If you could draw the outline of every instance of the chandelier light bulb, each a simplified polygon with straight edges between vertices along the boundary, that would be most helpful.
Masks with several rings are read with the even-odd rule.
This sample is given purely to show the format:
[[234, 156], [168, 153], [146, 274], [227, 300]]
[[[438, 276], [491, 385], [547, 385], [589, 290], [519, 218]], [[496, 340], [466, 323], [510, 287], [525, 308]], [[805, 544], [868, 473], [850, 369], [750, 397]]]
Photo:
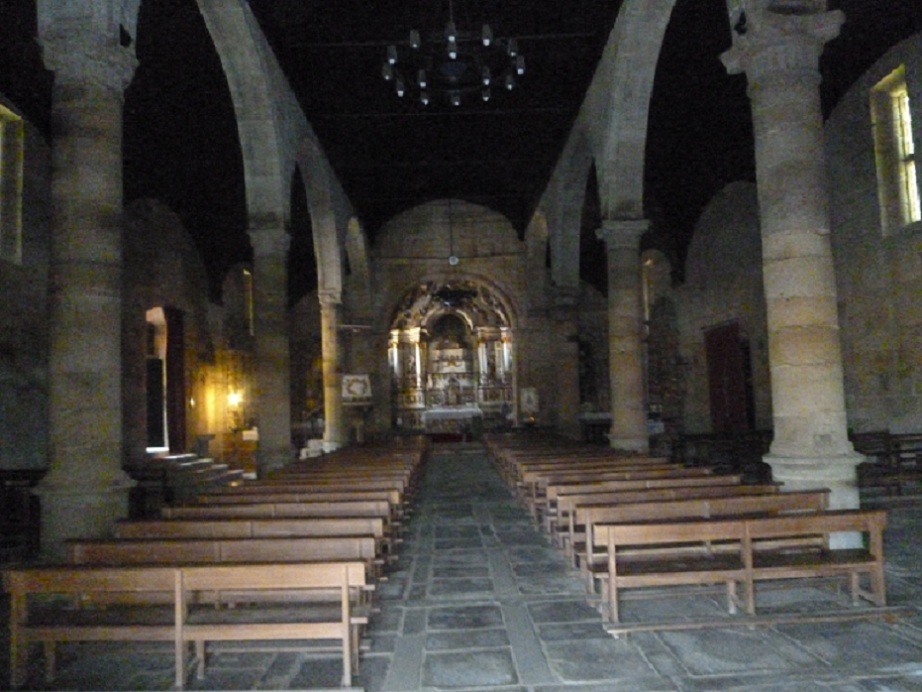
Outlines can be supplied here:
[[416, 28], [408, 30], [408, 39], [386, 45], [385, 60], [381, 67], [382, 80], [392, 84], [398, 98], [408, 97], [422, 106], [435, 102], [455, 108], [462, 106], [462, 99], [475, 99], [478, 90], [483, 104], [493, 100], [493, 90], [512, 91], [525, 71], [525, 57], [520, 55], [516, 38], [495, 35], [491, 24], [482, 21], [479, 31], [458, 30], [453, 13], [452, 0], [448, 0], [449, 10], [447, 20], [443, 25], [443, 36], [425, 33]]

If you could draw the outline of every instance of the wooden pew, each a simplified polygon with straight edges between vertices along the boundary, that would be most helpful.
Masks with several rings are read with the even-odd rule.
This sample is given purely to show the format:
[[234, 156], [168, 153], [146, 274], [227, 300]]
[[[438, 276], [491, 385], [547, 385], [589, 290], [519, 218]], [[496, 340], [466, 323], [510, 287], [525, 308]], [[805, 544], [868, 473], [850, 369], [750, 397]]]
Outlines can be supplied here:
[[150, 538], [128, 539], [72, 539], [67, 542], [67, 562], [74, 565], [104, 565], [210, 563], [258, 562], [267, 563], [339, 561], [361, 561], [366, 565], [369, 576], [379, 576], [382, 560], [375, 538], [371, 536], [297, 537], [225, 538]]
[[635, 468], [614, 469], [602, 471], [581, 471], [546, 473], [534, 473], [526, 471], [522, 476], [525, 489], [525, 502], [529, 511], [536, 520], [540, 520], [542, 509], [545, 505], [547, 494], [546, 487], [551, 484], [590, 482], [609, 480], [649, 480], [667, 478], [673, 479], [678, 478], [687, 479], [711, 476], [710, 469], [684, 469], [670, 465], [666, 466], [639, 469]]
[[343, 490], [317, 491], [306, 485], [292, 484], [257, 488], [240, 487], [226, 489], [228, 491], [203, 493], [198, 496], [199, 504], [222, 504], [272, 502], [331, 502], [371, 500], [385, 500], [397, 510], [402, 507], [400, 491], [394, 490]]
[[[623, 589], [675, 585], [726, 583], [729, 613], [733, 614], [739, 606], [749, 615], [756, 614], [755, 587], [758, 582], [778, 580], [841, 577], [848, 579], [853, 606], [863, 598], [878, 606], [886, 605], [884, 573], [883, 533], [887, 516], [882, 510], [838, 510], [782, 516], [741, 517], [644, 523], [599, 525], [594, 535], [594, 545], [605, 550], [606, 573], [603, 591], [608, 619], [613, 623], [619, 622], [619, 594]], [[845, 531], [867, 534], [867, 548], [847, 549], [829, 549], [829, 535]], [[861, 585], [861, 576], [866, 576], [870, 585], [865, 590]], [[739, 584], [743, 585], [744, 596], [740, 599], [736, 591]], [[724, 546], [719, 552], [712, 549], [717, 542]]]
[[[10, 632], [11, 680], [13, 688], [25, 684], [29, 649], [33, 641], [44, 644], [46, 681], [54, 681], [56, 642], [105, 641], [173, 641], [175, 661], [175, 688], [184, 689], [188, 642], [194, 642], [198, 658], [197, 674], [204, 675], [206, 642], [222, 640], [267, 640], [290, 639], [336, 640], [343, 657], [343, 685], [350, 685], [357, 663], [358, 627], [367, 623], [367, 608], [355, 605], [357, 595], [367, 587], [364, 565], [360, 562], [341, 562], [264, 565], [130, 566], [87, 567], [83, 566], [20, 567], [3, 570], [3, 585], [11, 598]], [[239, 605], [230, 611], [214, 608], [214, 594], [241, 592], [258, 601], [256, 605]]]
[[394, 542], [396, 538], [385, 533], [385, 523], [382, 517], [319, 517], [315, 518], [250, 518], [121, 520], [115, 524], [115, 537], [119, 539], [172, 538], [251, 538], [274, 537], [299, 537], [373, 536], [381, 554], [386, 553], [389, 559], [394, 557]]
[[682, 500], [629, 503], [614, 505], [578, 505], [573, 512], [574, 523], [585, 527], [585, 540], [582, 544], [575, 542], [572, 546], [572, 553], [576, 564], [586, 576], [587, 588], [592, 592], [595, 579], [604, 579], [605, 554], [592, 551], [595, 544], [594, 534], [599, 525], [660, 521], [670, 519], [703, 519], [742, 515], [820, 512], [827, 508], [829, 490], [799, 491], [762, 495], [747, 495], [712, 498], [695, 498]]
[[559, 525], [554, 527], [553, 535], [555, 542], [567, 555], [572, 557], [572, 545], [585, 539], [584, 527], [576, 523], [575, 509], [580, 506], [610, 506], [631, 503], [639, 503], [754, 495], [776, 494], [780, 492], [780, 488], [777, 484], [755, 485], [741, 485], [737, 484], [721, 485], [714, 484], [697, 486], [665, 487], [635, 490], [622, 490], [558, 495], [557, 504], [560, 520]]
[[172, 519], [187, 518], [259, 517], [352, 517], [357, 516], [380, 517], [389, 522], [393, 522], [393, 508], [387, 500], [343, 500], [333, 501], [273, 502], [217, 504], [203, 504], [175, 507], [167, 507], [162, 510], [163, 517]]
[[684, 476], [637, 480], [598, 480], [590, 482], [577, 482], [549, 483], [546, 489], [546, 503], [545, 526], [549, 532], [554, 524], [563, 525], [567, 522], [566, 512], [570, 510], [566, 502], [563, 510], [559, 507], [561, 498], [584, 494], [597, 494], [658, 489], [663, 488], [690, 488], [733, 485], [739, 487], [741, 483], [741, 476], [737, 475], [724, 476], [710, 475], [691, 477]]

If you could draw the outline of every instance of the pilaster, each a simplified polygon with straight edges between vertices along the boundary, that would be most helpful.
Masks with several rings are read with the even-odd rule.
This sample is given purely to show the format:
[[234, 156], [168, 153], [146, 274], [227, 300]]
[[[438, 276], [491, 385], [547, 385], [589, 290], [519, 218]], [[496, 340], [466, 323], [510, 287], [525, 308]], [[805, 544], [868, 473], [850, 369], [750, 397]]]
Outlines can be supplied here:
[[859, 503], [854, 467], [863, 460], [848, 441], [834, 267], [830, 248], [822, 120], [819, 98], [819, 57], [825, 43], [837, 35], [844, 18], [841, 12], [824, 12], [825, 3], [804, 1], [795, 4], [801, 12], [778, 13], [761, 3], [745, 3], [746, 33], [735, 32], [733, 47], [721, 57], [729, 72], [747, 74], [754, 123], [757, 179], [763, 250], [763, 273], [766, 299], [774, 424], [774, 440], [765, 461], [772, 467], [774, 478], [790, 489], [829, 487], [831, 508], [855, 508]]
[[646, 219], [606, 220], [596, 235], [606, 243], [608, 262], [608, 324], [612, 427], [610, 433], [610, 444], [612, 448], [644, 454], [649, 451], [645, 397], [642, 330], [643, 320], [641, 283], [640, 238], [650, 225]]
[[291, 442], [290, 379], [290, 326], [287, 305], [287, 259], [290, 237], [284, 228], [279, 225], [262, 228], [251, 228], [248, 233], [254, 251], [253, 278], [255, 355], [256, 368], [255, 379], [255, 394], [258, 404], [259, 441], [257, 451], [257, 470], [259, 477], [292, 461], [294, 453]]

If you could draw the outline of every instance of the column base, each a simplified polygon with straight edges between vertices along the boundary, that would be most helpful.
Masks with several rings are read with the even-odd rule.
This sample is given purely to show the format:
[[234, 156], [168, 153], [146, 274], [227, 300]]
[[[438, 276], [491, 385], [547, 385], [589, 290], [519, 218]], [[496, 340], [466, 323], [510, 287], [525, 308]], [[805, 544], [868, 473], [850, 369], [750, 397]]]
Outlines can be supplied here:
[[[763, 457], [763, 461], [771, 467], [773, 480], [783, 484], [782, 491], [812, 490], [826, 488], [830, 489], [829, 502], [829, 509], [856, 509], [860, 507], [860, 499], [857, 484], [856, 466], [865, 460], [864, 456], [856, 453], [833, 457], [781, 457], [770, 454]], [[844, 533], [834, 535], [831, 540], [831, 547], [838, 548], [861, 547], [861, 535]]]
[[74, 538], [104, 538], [112, 535], [115, 521], [128, 516], [129, 493], [134, 484], [127, 479], [101, 488], [93, 485], [69, 483], [65, 485], [41, 483], [33, 490], [41, 502], [41, 558], [45, 561], [63, 561], [66, 557], [66, 540]]
[[329, 453], [337, 450], [343, 447], [345, 444], [339, 441], [329, 440], [323, 440], [322, 444], [322, 448], [324, 453]]
[[609, 446], [614, 450], [632, 454], [649, 454], [649, 439], [647, 436], [637, 437], [616, 437], [613, 431], [609, 435]]
[[258, 478], [265, 478], [269, 473], [280, 470], [289, 464], [294, 459], [294, 453], [292, 449], [286, 447], [279, 449], [257, 449], [257, 454], [256, 461]]

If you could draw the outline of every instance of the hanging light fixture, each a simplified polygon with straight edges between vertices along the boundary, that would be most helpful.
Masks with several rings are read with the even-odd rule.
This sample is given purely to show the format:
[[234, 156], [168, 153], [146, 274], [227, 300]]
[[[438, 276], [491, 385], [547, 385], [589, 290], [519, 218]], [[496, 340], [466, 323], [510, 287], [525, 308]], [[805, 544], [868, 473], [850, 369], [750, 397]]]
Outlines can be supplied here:
[[455, 22], [453, 0], [448, 0], [448, 17], [442, 30], [427, 33], [415, 28], [411, 30], [407, 41], [394, 43], [387, 46], [382, 67], [382, 78], [393, 85], [395, 92], [400, 99], [409, 94], [423, 106], [427, 106], [438, 98], [456, 108], [472, 95], [484, 102], [491, 100], [493, 85], [500, 85], [511, 92], [525, 74], [525, 61], [515, 38], [496, 37], [490, 24], [485, 23], [477, 30], [460, 27]]

